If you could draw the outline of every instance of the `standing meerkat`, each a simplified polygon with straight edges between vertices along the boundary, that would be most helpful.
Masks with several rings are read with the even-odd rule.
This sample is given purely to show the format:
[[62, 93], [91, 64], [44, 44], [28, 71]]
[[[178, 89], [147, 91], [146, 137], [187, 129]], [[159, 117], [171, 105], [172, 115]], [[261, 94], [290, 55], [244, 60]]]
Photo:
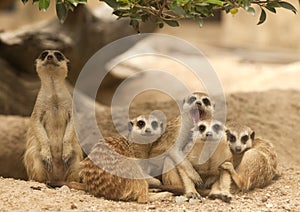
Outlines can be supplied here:
[[[214, 105], [207, 94], [199, 92], [195, 92], [190, 96], [186, 97], [183, 102], [182, 110], [182, 114], [168, 122], [165, 128], [165, 132], [163, 134], [158, 140], [153, 143], [149, 155], [149, 159], [154, 158], [163, 154], [167, 154], [159, 161], [157, 161], [159, 172], [163, 174], [162, 179], [166, 179], [163, 175], [172, 175], [176, 179], [176, 173], [173, 174], [175, 166], [177, 165], [181, 167], [180, 171], [196, 184], [203, 184], [202, 180], [198, 173], [195, 170], [189, 160], [188, 161], [185, 157], [186, 154], [183, 151], [184, 147], [190, 142], [191, 138], [191, 129], [199, 120], [210, 119], [212, 118], [213, 111], [214, 109]], [[202, 198], [199, 194], [195, 189], [190, 186], [185, 186], [189, 184], [185, 182], [184, 187], [185, 191], [185, 195], [189, 198]], [[176, 182], [181, 180], [177, 177]], [[163, 163], [162, 165], [158, 163]]]
[[29, 179], [41, 182], [52, 181], [78, 181], [79, 163], [82, 159], [82, 151], [75, 134], [75, 130], [73, 124], [72, 103], [72, 99], [66, 86], [65, 81], [68, 71], [67, 65], [68, 61], [62, 53], [56, 50], [44, 50], [36, 60], [36, 70], [41, 81], [41, 86], [30, 120], [27, 136], [26, 151], [24, 157], [24, 164], [26, 168]]
[[277, 156], [273, 146], [269, 141], [264, 140], [260, 138], [255, 138], [255, 132], [250, 128], [246, 126], [236, 123], [232, 123], [228, 124], [227, 137], [230, 149], [233, 154], [233, 163], [229, 162], [222, 164], [221, 168], [230, 172], [232, 178], [234, 182], [240, 190], [247, 191], [256, 188], [261, 188], [271, 183], [274, 178], [278, 176], [277, 165]]
[[[226, 202], [230, 201], [232, 197], [230, 191], [231, 178], [229, 172], [219, 169], [220, 165], [227, 161], [232, 161], [232, 155], [228, 146], [225, 131], [225, 126], [221, 122], [214, 120], [203, 120], [198, 122], [192, 131], [193, 142], [189, 143], [185, 151], [188, 151], [187, 159], [190, 161], [194, 168], [200, 175], [204, 183], [202, 187], [207, 188], [212, 187], [208, 197], [213, 199], [218, 198]], [[182, 167], [178, 166], [176, 168], [178, 172], [177, 177], [178, 179], [175, 186], [180, 188], [184, 187], [192, 190], [196, 190], [194, 182], [183, 172], [181, 171]], [[173, 182], [173, 176], [166, 176], [165, 181]]]

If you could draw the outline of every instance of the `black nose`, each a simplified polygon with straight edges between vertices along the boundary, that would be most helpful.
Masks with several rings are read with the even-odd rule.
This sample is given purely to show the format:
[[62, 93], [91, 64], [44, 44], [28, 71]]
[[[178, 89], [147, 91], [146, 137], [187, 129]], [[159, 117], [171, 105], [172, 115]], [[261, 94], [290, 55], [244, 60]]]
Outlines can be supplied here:
[[47, 60], [53, 60], [53, 56], [52, 55], [48, 55], [47, 58]]
[[199, 106], [202, 106], [202, 103], [201, 102], [197, 102], [195, 103]]
[[145, 131], [147, 133], [151, 133], [151, 129], [150, 128], [146, 128]]
[[213, 135], [213, 133], [209, 131], [209, 132], [206, 133], [206, 137], [212, 137]]
[[236, 152], [240, 152], [241, 151], [241, 147], [239, 146], [238, 146], [235, 148]]

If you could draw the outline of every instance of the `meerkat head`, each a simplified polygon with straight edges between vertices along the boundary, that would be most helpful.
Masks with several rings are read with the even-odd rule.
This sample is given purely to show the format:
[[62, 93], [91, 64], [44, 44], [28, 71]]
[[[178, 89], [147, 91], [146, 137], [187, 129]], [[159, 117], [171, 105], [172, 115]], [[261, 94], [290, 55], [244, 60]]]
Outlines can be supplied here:
[[225, 132], [226, 128], [225, 127], [220, 121], [214, 120], [201, 120], [199, 121], [198, 121], [192, 130], [193, 134], [193, 139], [196, 140], [200, 140], [206, 142], [215, 141], [219, 141], [224, 137], [226, 136]]
[[164, 130], [164, 126], [163, 122], [153, 115], [149, 115], [148, 117], [141, 115], [137, 117], [128, 122], [129, 138], [131, 141], [144, 144], [150, 143], [156, 140], [162, 135]]
[[56, 50], [44, 50], [39, 56], [36, 60], [36, 69], [38, 74], [40, 78], [44, 78], [44, 76], [55, 76], [63, 79], [66, 78], [68, 69], [67, 64], [69, 61], [60, 51]]
[[188, 112], [194, 123], [194, 124], [198, 123], [198, 121], [212, 118], [213, 110], [214, 112], [214, 104], [211, 100], [207, 94], [199, 92], [195, 92], [190, 96], [189, 96], [183, 100], [183, 113]]
[[240, 154], [252, 147], [252, 143], [255, 137], [255, 132], [248, 127], [244, 125], [242, 125], [235, 123], [231, 123], [227, 125], [226, 136], [227, 134], [227, 140], [229, 144], [230, 150], [235, 154]]

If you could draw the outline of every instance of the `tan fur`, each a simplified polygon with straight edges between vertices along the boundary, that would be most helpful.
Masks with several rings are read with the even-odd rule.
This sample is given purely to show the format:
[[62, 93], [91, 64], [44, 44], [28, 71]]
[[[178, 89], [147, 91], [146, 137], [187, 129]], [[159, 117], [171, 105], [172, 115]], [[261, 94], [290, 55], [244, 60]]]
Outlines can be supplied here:
[[[278, 174], [277, 167], [277, 156], [273, 146], [270, 142], [260, 138], [256, 138], [255, 137], [253, 141], [249, 136], [249, 141], [248, 148], [243, 151], [244, 152], [238, 153], [234, 152], [234, 162], [235, 166], [231, 163], [226, 163], [221, 166], [222, 169], [229, 171], [234, 182], [241, 191], [247, 191], [256, 188], [261, 188], [271, 183], [273, 178]], [[228, 129], [228, 133], [233, 133], [238, 137], [237, 140], [240, 139], [242, 133], [243, 133], [246, 126], [241, 127], [237, 125], [231, 125]]]
[[[101, 142], [100, 142], [94, 146], [90, 155], [82, 163], [80, 175], [85, 186], [85, 190], [94, 195], [100, 197], [113, 200], [132, 201], [136, 201], [139, 203], [145, 203], [149, 201], [153, 201], [157, 199], [166, 197], [166, 193], [158, 194], [152, 194], [148, 192], [148, 184], [143, 175], [142, 171], [139, 166], [135, 161], [124, 160], [123, 156], [133, 158], [135, 154], [134, 153], [130, 142], [126, 139], [122, 137], [110, 137]], [[121, 154], [119, 156], [115, 153]], [[127, 178], [121, 177], [126, 176]]]
[[[218, 135], [212, 135], [221, 140], [215, 149], [215, 143], [209, 143], [212, 142], [218, 142], [216, 141], [206, 141], [204, 136], [197, 132], [198, 131], [197, 127], [202, 124], [205, 124], [206, 126], [211, 128], [212, 124], [218, 123], [219, 125], [224, 127], [221, 123], [210, 120], [205, 120], [203, 121], [199, 121], [197, 125], [193, 130], [194, 144], [188, 144], [193, 147], [186, 158], [190, 161], [194, 168], [200, 175], [203, 181], [205, 188], [213, 187], [212, 188], [208, 196], [211, 198], [219, 198], [227, 202], [231, 200], [230, 187], [231, 181], [230, 176], [228, 172], [224, 170], [219, 170], [220, 165], [227, 161], [232, 161], [232, 155], [229, 149], [226, 138], [224, 128], [219, 131]], [[195, 184], [182, 170], [182, 166], [177, 166], [177, 173], [172, 176], [165, 176], [164, 182], [169, 181], [168, 185], [169, 184], [175, 185], [177, 187], [183, 187], [188, 188], [191, 192], [186, 194], [188, 197], [193, 198], [197, 197], [196, 192]], [[209, 160], [205, 160], [206, 157]], [[203, 135], [206, 131], [202, 133]]]
[[[194, 117], [191, 115], [191, 111], [196, 109], [200, 112], [201, 110], [201, 117], [198, 117], [198, 119], [210, 119], [212, 116], [213, 108], [214, 106], [207, 94], [199, 92], [194, 92], [191, 96], [184, 99], [182, 114], [168, 122], [166, 128], [165, 133], [156, 141], [153, 144], [150, 151], [149, 158], [153, 158], [167, 152], [167, 157], [164, 158], [162, 174], [163, 184], [168, 185], [173, 185], [177, 186], [179, 180], [178, 175], [176, 170], [172, 170], [175, 166], [175, 164], [179, 164], [181, 168], [182, 175], [186, 176], [194, 182], [194, 184], [202, 184], [202, 180], [198, 173], [194, 169], [192, 165], [188, 160], [184, 158], [185, 156], [183, 152], [184, 147], [190, 142], [191, 138], [191, 134], [190, 130], [193, 126], [195, 121]], [[200, 198], [200, 196], [196, 190], [189, 187], [184, 187], [186, 193]], [[209, 100], [209, 105], [205, 105], [203, 101], [204, 99]], [[194, 102], [189, 103], [190, 98], [195, 98]], [[197, 105], [198, 102], [201, 105]], [[171, 181], [167, 180], [171, 178]]]
[[[71, 97], [65, 83], [65, 79], [68, 71], [67, 66], [67, 59], [62, 55], [64, 59], [60, 62], [54, 55], [55, 51], [48, 50], [48, 55], [44, 60], [39, 57], [36, 61], [36, 66], [37, 72], [41, 80], [41, 88], [38, 95], [30, 120], [27, 136], [26, 152], [24, 158], [24, 164], [26, 168], [29, 180], [35, 180], [40, 182], [53, 181], [78, 181], [79, 163], [82, 159], [82, 152], [76, 136], [73, 124], [72, 103]], [[52, 55], [52, 59], [48, 56]]]

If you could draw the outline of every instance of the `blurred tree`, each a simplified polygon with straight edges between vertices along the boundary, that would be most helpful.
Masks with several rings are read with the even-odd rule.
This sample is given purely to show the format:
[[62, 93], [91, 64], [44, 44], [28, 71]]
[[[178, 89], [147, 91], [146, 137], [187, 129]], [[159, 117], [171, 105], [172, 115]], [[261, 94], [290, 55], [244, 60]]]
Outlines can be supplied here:
[[[258, 24], [262, 24], [266, 19], [266, 10], [276, 14], [276, 8], [283, 8], [296, 13], [296, 8], [291, 4], [287, 2], [279, 0], [196, 0], [192, 1], [186, 0], [149, 0], [151, 1], [143, 0], [99, 0], [105, 2], [114, 9], [114, 14], [120, 18], [127, 17], [131, 18], [130, 24], [137, 30], [139, 30], [139, 26], [141, 22], [144, 22], [150, 19], [157, 23], [159, 27], [163, 27], [164, 23], [174, 27], [179, 25], [179, 20], [184, 19], [195, 19], [201, 27], [203, 23], [203, 19], [213, 16], [215, 10], [223, 10], [227, 13], [236, 14], [239, 9], [243, 9], [253, 15], [256, 13], [256, 9], [252, 6], [257, 5], [260, 9], [260, 16]], [[58, 17], [61, 22], [64, 22], [69, 10], [73, 11], [78, 4], [85, 4], [88, 0], [56, 0], [56, 12]], [[46, 11], [50, 4], [50, 0], [32, 0], [34, 4], [37, 2], [40, 10]], [[27, 0], [22, 0], [23, 4], [29, 1]]]

